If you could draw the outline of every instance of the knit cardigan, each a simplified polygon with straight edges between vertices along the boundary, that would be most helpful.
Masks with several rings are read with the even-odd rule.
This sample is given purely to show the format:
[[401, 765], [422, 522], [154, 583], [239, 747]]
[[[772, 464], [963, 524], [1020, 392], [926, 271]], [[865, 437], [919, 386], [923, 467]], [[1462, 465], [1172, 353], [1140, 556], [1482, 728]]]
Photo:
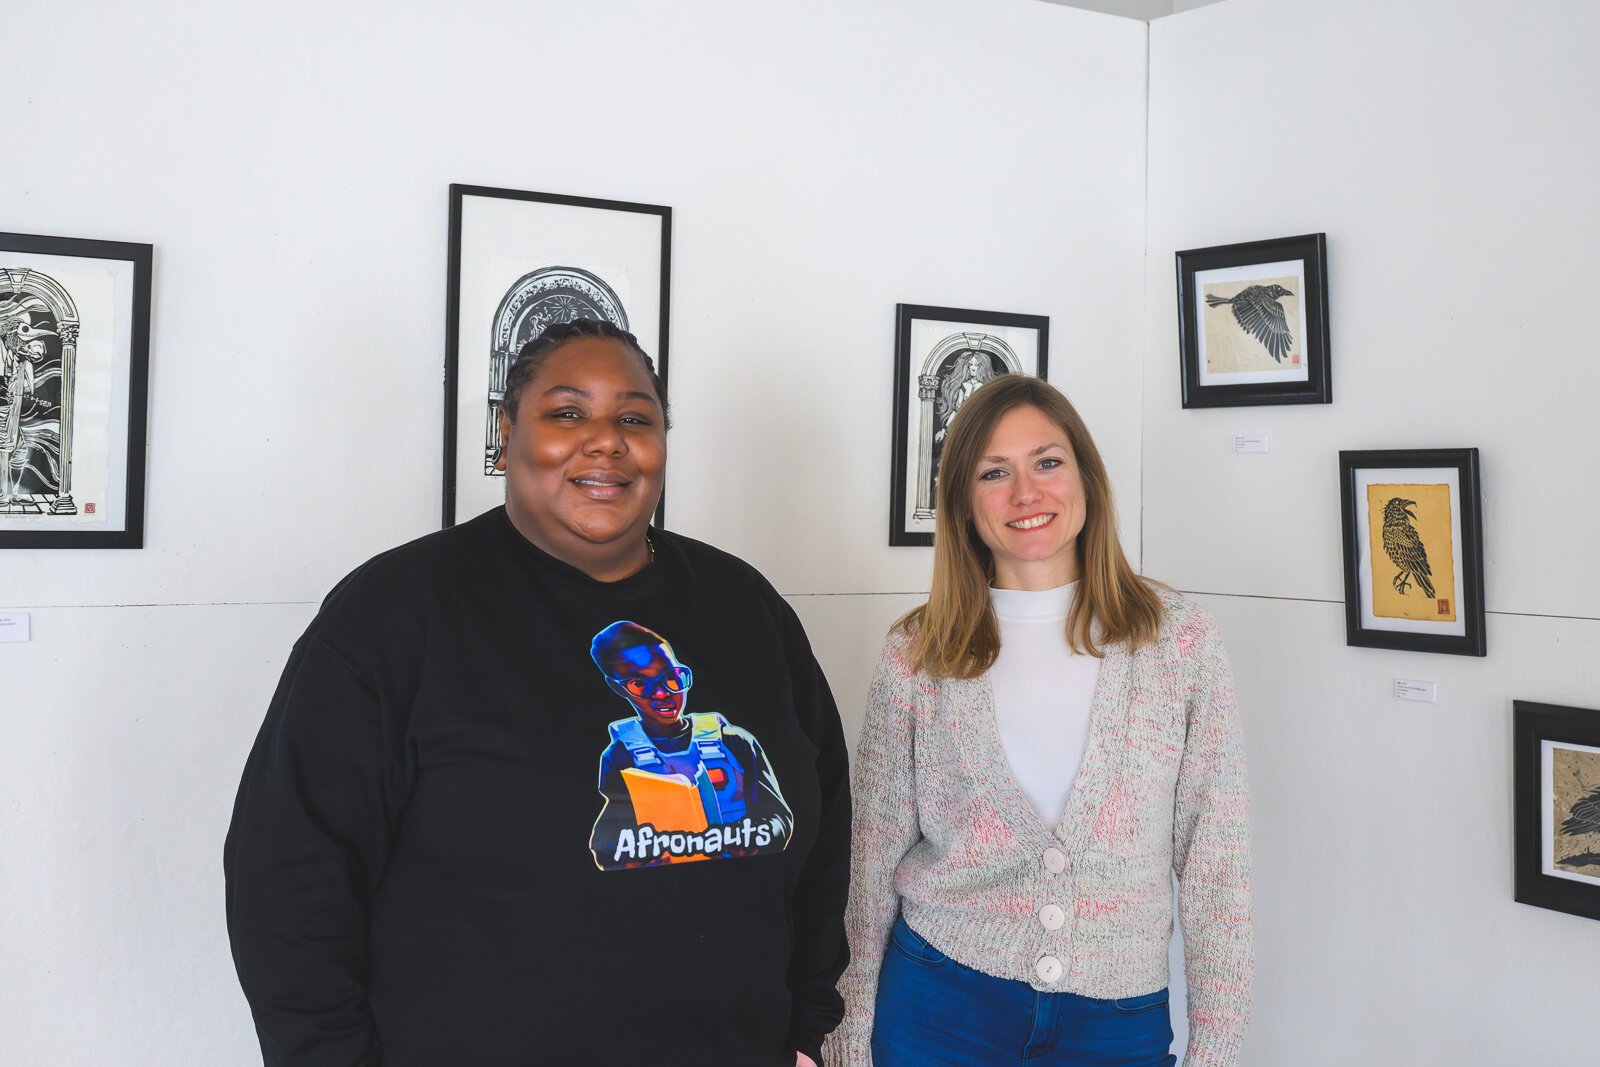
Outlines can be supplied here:
[[1247, 799], [1240, 730], [1231, 677], [1216, 625], [1205, 610], [1162, 588], [1164, 619], [1155, 641], [1131, 652], [1124, 646], [1107, 646], [1091, 708], [1089, 740], [1061, 822], [1053, 832], [1041, 822], [1010, 773], [997, 731], [990, 680], [937, 679], [909, 668], [909, 637], [891, 631], [872, 684], [854, 771], [852, 883], [846, 921], [852, 959], [840, 985], [847, 1016], [824, 1047], [827, 1067], [867, 1067], [880, 966], [897, 912], [921, 935], [958, 964], [1042, 990], [1106, 999], [1148, 994], [1167, 986], [1174, 871], [1185, 940], [1190, 1038], [1184, 1067], [1236, 1067], [1252, 1001], [1253, 956]]

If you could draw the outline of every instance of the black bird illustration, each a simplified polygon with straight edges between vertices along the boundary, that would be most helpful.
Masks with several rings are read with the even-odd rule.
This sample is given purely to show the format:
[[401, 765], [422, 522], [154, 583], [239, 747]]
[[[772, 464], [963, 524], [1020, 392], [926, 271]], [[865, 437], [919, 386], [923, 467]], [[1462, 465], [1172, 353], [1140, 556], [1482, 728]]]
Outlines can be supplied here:
[[[1600, 788], [1595, 788], [1586, 796], [1581, 798], [1572, 805], [1569, 817], [1562, 824], [1561, 832], [1562, 836], [1578, 836], [1600, 832]], [[1562, 858], [1558, 862], [1567, 867], [1600, 866], [1600, 853], [1591, 851]]]
[[1435, 597], [1426, 550], [1416, 530], [1411, 523], [1417, 516], [1409, 509], [1415, 506], [1415, 501], [1395, 497], [1389, 500], [1384, 507], [1382, 532], [1384, 551], [1399, 569], [1392, 582], [1397, 592], [1405, 596], [1413, 578], [1429, 599]]
[[1293, 343], [1293, 337], [1287, 323], [1284, 309], [1278, 301], [1281, 297], [1295, 295], [1281, 285], [1250, 285], [1230, 299], [1209, 294], [1205, 297], [1208, 307], [1231, 305], [1235, 319], [1241, 328], [1255, 337], [1267, 350], [1276, 362], [1281, 362]]
[[1562, 835], [1575, 836], [1596, 833], [1600, 833], [1600, 788], [1595, 788], [1586, 796], [1575, 802], [1570, 809], [1570, 817], [1563, 822], [1561, 830]]

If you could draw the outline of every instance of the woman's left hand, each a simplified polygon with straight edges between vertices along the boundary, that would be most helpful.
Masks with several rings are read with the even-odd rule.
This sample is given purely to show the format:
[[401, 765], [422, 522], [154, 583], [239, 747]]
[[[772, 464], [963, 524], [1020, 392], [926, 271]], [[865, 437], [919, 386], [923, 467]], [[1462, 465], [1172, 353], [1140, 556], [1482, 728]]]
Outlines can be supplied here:
[[797, 1052], [796, 1057], [796, 1067], [817, 1067], [816, 1063], [810, 1057], [803, 1053]]

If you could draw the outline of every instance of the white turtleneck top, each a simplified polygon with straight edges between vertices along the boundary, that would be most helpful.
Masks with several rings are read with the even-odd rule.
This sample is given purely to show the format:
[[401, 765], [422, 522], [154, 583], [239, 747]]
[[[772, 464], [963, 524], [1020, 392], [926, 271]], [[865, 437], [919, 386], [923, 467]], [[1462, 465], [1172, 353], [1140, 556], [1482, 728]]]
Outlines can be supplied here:
[[1088, 734], [1089, 714], [1102, 660], [1070, 651], [1064, 625], [1079, 583], [1041, 591], [990, 589], [990, 598], [999, 623], [1001, 644], [998, 658], [989, 671], [999, 736], [1014, 779], [1046, 827], [1054, 831], [1064, 815], [1067, 796], [1085, 750]]

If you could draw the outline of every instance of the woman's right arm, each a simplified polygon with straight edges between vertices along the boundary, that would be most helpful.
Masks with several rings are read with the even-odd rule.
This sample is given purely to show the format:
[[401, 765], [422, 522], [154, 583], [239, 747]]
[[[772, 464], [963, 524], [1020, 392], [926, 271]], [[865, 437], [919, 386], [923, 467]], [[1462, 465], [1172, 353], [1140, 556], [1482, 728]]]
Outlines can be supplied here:
[[892, 881], [900, 861], [920, 837], [916, 812], [913, 749], [917, 679], [907, 668], [905, 639], [898, 633], [889, 634], [869, 692], [864, 725], [852, 771], [854, 813], [853, 817], [851, 881], [846, 920], [851, 959], [838, 987], [845, 1003], [845, 1018], [824, 1047], [827, 1067], [867, 1067], [870, 1063], [870, 1043], [879, 969], [899, 906]]
[[397, 817], [393, 777], [383, 753], [388, 739], [376, 687], [363, 671], [313, 633], [305, 635], [292, 654], [244, 771], [225, 848], [227, 923], [239, 980], [252, 1009], [266, 1067], [347, 1067], [378, 1064], [382, 1051], [367, 1005], [368, 901], [385, 867]]

